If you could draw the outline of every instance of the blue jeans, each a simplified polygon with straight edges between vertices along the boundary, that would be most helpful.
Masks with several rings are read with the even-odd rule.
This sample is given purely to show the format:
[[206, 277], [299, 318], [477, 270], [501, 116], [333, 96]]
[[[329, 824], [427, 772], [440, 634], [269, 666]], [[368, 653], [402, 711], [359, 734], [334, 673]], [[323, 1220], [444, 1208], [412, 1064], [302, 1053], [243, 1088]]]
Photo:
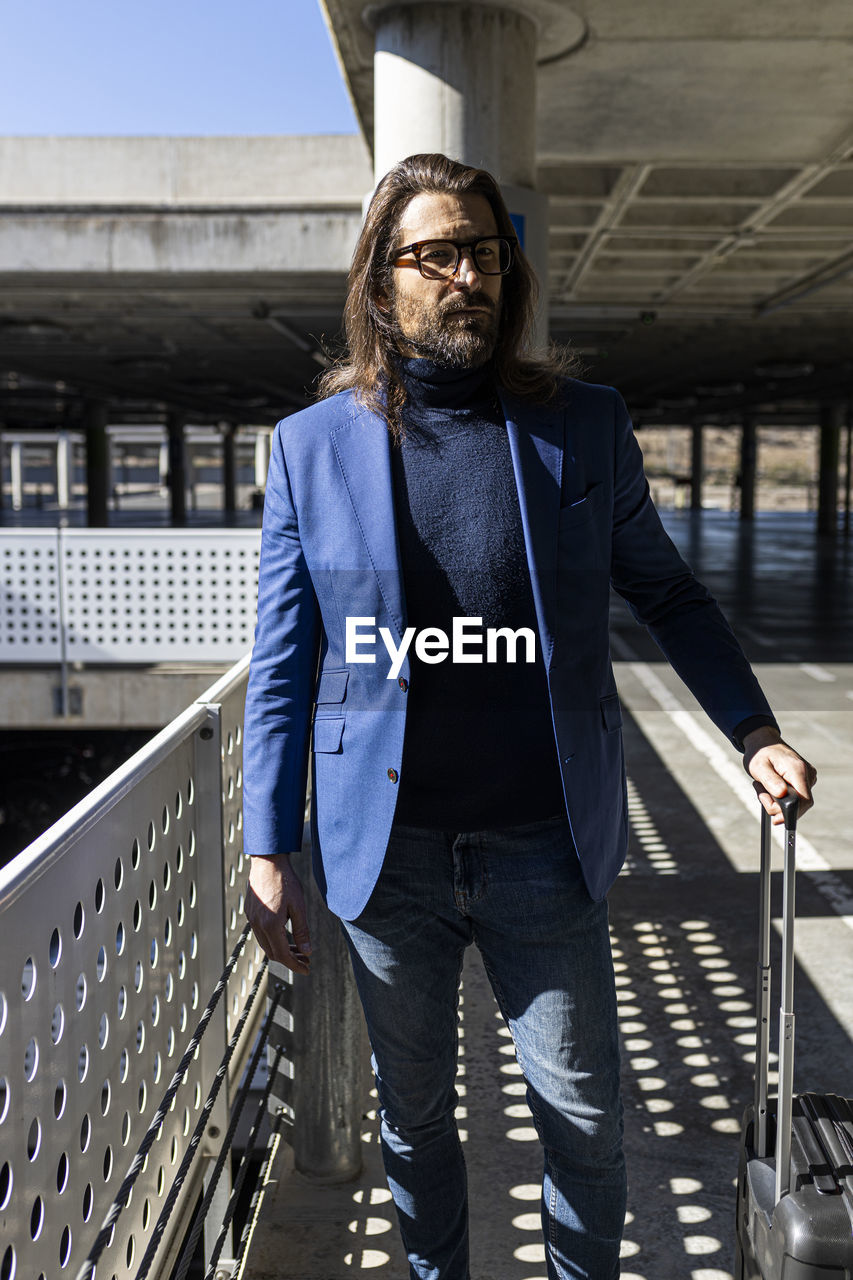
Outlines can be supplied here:
[[361, 917], [344, 924], [371, 1042], [380, 1109], [383, 1158], [414, 1280], [469, 1280], [467, 1191], [464, 1158], [455, 1123], [458, 992], [464, 949], [476, 942], [527, 1082], [527, 1098], [545, 1155], [541, 1215], [550, 1280], [612, 1280], [617, 1276], [626, 1197], [615, 990], [605, 902], [593, 902], [585, 887], [566, 820], [559, 818], [509, 828], [460, 833], [394, 826], [381, 876]]

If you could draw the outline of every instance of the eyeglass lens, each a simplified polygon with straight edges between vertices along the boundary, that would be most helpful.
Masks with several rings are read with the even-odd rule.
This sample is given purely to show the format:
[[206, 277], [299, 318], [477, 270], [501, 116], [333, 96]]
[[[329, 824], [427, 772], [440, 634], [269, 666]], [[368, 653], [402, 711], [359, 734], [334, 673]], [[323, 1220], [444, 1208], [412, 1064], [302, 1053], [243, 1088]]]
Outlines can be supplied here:
[[483, 274], [502, 274], [510, 269], [512, 252], [511, 243], [505, 239], [497, 237], [480, 240], [470, 246], [458, 246], [452, 242], [436, 241], [421, 243], [418, 259], [423, 275], [443, 277], [454, 275], [459, 265], [463, 249], [470, 252], [477, 270]]

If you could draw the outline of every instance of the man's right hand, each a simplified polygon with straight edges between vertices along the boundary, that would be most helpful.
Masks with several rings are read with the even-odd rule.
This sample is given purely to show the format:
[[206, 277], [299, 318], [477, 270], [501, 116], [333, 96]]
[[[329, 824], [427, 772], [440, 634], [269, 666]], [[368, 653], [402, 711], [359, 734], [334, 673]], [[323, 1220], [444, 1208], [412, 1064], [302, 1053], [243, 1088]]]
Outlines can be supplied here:
[[[290, 864], [288, 853], [269, 857], [252, 856], [246, 898], [245, 913], [259, 944], [270, 960], [280, 962], [293, 972], [306, 974], [310, 973], [310, 959], [311, 947], [308, 930], [306, 906], [301, 885]], [[292, 942], [287, 930], [288, 920], [291, 926]]]

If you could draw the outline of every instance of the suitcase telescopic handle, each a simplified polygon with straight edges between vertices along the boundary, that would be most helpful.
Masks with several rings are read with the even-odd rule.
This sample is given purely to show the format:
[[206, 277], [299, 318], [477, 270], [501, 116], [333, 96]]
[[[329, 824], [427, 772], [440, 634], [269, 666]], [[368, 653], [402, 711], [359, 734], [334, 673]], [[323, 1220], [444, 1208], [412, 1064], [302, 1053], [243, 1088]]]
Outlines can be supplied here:
[[790, 832], [796, 830], [799, 801], [800, 797], [794, 789], [789, 786], [786, 795], [778, 800], [785, 822], [786, 831]]
[[793, 1007], [796, 845], [796, 827], [799, 798], [790, 786], [786, 796], [779, 801], [785, 821], [785, 844], [783, 896], [782, 963], [782, 978], [779, 1020], [779, 1076], [777, 1110], [776, 1177], [776, 1202], [790, 1190], [791, 1141], [794, 1055], [794, 1011]]
[[[759, 882], [759, 949], [757, 969], [756, 1004], [756, 1051], [754, 1117], [754, 1146], [759, 1159], [769, 1156], [768, 1114], [768, 1087], [770, 1024], [771, 980], [770, 942], [771, 930], [770, 888], [771, 878], [771, 819], [762, 807], [761, 816], [761, 856]], [[799, 798], [793, 789], [789, 788], [785, 796], [779, 800], [786, 828], [786, 843], [795, 833]], [[792, 963], [788, 981], [785, 985], [785, 994], [790, 995], [792, 983]], [[793, 888], [793, 874], [785, 884]], [[792, 935], [789, 930], [791, 949], [792, 956]], [[789, 1027], [792, 1034], [793, 1021]]]

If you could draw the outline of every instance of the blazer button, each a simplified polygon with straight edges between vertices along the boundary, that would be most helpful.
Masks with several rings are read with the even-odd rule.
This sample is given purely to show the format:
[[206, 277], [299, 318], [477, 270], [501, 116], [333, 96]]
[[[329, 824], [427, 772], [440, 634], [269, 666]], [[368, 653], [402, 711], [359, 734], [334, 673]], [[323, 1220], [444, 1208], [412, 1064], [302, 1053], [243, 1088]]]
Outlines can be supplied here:
[[389, 779], [392, 783], [396, 783], [398, 780], [398, 772], [392, 768], [387, 768], [387, 775]]
[[408, 688], [408, 682], [406, 678], [401, 676], [398, 680], [398, 684], [401, 691], [406, 692]]

